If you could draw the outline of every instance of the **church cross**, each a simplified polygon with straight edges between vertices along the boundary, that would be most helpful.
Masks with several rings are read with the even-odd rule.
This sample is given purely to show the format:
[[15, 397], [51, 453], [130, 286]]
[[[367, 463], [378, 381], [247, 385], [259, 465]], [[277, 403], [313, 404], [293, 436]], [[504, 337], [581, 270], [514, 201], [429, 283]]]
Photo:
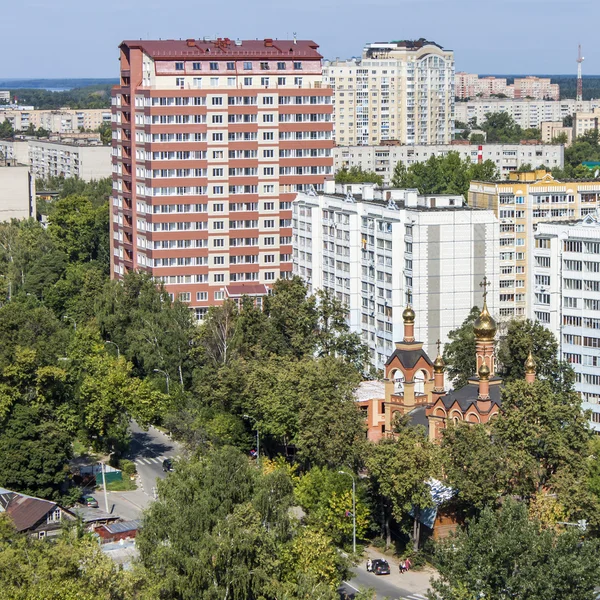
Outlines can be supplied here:
[[441, 355], [441, 342], [439, 338], [436, 343], [438, 351], [438, 355]]
[[486, 299], [488, 293], [487, 288], [490, 284], [488, 278], [487, 280], [487, 276], [484, 275], [483, 281], [480, 283], [480, 287], [483, 287], [484, 291], [483, 292], [483, 297], [485, 303]]

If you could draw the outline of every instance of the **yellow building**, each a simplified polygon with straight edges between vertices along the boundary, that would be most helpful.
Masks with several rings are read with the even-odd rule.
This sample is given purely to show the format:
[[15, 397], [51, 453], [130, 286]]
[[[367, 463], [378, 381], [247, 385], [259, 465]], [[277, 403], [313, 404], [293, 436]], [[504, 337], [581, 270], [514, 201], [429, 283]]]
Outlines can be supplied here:
[[600, 108], [595, 108], [590, 112], [576, 112], [573, 121], [573, 131], [574, 139], [592, 130], [598, 130], [600, 121]]
[[595, 211], [600, 204], [600, 180], [573, 180], [559, 181], [543, 170], [524, 173], [511, 173], [509, 180], [493, 182], [471, 181], [468, 197], [469, 206], [493, 210], [500, 222], [500, 273], [498, 289], [493, 290], [498, 299], [499, 314], [500, 318], [525, 317], [536, 319], [533, 310], [534, 294], [545, 293], [533, 280], [532, 256], [535, 242], [534, 236], [536, 224], [540, 222], [561, 221], [579, 219]]

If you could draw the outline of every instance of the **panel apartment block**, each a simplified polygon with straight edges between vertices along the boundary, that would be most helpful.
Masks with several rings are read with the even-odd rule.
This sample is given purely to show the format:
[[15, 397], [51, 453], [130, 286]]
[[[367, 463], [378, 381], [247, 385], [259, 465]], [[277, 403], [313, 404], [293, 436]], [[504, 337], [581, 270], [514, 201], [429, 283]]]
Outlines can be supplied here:
[[[294, 205], [293, 231], [294, 241], [294, 272], [306, 280], [311, 290], [328, 289], [348, 307], [349, 321], [352, 330], [361, 334], [370, 351], [372, 365], [381, 370], [403, 332], [402, 311], [410, 303], [416, 313], [415, 334], [428, 351], [437, 351], [436, 340], [447, 342], [447, 333], [462, 323], [474, 305], [482, 305], [481, 282], [486, 275], [495, 285], [498, 280], [498, 223], [492, 211], [466, 208], [462, 196], [419, 196], [417, 190], [377, 189], [368, 184], [336, 185], [327, 181], [325, 193], [300, 193]], [[490, 310], [496, 310], [495, 302], [488, 299]]]
[[532, 317], [532, 254], [536, 229], [541, 222], [576, 220], [596, 212], [600, 202], [600, 180], [577, 180], [559, 181], [543, 170], [529, 173], [512, 173], [509, 180], [497, 182], [471, 181], [469, 193], [469, 205], [493, 210], [500, 222], [500, 240], [499, 253], [501, 277], [499, 283], [499, 316], [508, 319], [515, 317]]
[[292, 273], [292, 203], [298, 191], [323, 188], [324, 177], [332, 172], [332, 115], [331, 90], [322, 83], [321, 57], [313, 41], [287, 40], [188, 40], [178, 41], [125, 41], [121, 46], [121, 83], [113, 89], [113, 153], [112, 276], [117, 278], [132, 270], [144, 270], [163, 282], [171, 295], [187, 302], [201, 319], [211, 304], [219, 304], [234, 287], [237, 294], [267, 286]]
[[396, 140], [405, 144], [445, 144], [451, 141], [454, 128], [454, 51], [444, 49], [436, 43], [421, 39], [416, 41], [405, 41], [367, 44], [360, 59], [326, 61], [323, 73], [325, 82], [334, 88], [335, 141], [340, 145], [368, 145], [377, 144], [384, 140]]
[[579, 221], [564, 223], [539, 223], [537, 230], [533, 255], [533, 318], [542, 323], [554, 333], [559, 343], [560, 357], [571, 364], [576, 374], [575, 390], [581, 394], [583, 410], [592, 410], [591, 427], [600, 433], [600, 223], [596, 214], [589, 214]]

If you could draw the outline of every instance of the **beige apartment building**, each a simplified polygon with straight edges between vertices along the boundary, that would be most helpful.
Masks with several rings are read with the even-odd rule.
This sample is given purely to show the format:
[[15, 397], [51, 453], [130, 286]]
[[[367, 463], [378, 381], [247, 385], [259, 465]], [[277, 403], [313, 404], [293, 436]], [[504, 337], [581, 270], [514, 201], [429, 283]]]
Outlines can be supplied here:
[[458, 152], [461, 158], [476, 162], [490, 160], [495, 163], [502, 178], [508, 178], [509, 174], [528, 164], [534, 168], [543, 165], [551, 169], [564, 167], [564, 147], [560, 145], [528, 144], [462, 144], [454, 143], [442, 145], [418, 145], [336, 146], [333, 151], [335, 171], [345, 168], [358, 167], [366, 171], [372, 171], [382, 176], [384, 185], [390, 186], [396, 164], [400, 162], [407, 167], [415, 163], [425, 162], [432, 156], [444, 156], [451, 152]]
[[525, 129], [530, 128], [540, 128], [543, 121], [561, 121], [568, 116], [573, 116], [578, 112], [590, 112], [595, 108], [600, 108], [600, 100], [593, 100], [579, 101], [572, 99], [556, 100], [540, 100], [500, 98], [479, 98], [465, 102], [455, 102], [455, 119], [467, 124], [471, 119], [475, 119], [478, 125], [484, 123], [486, 113], [506, 112], [513, 118], [518, 125]]
[[560, 99], [560, 89], [558, 84], [552, 84], [551, 79], [528, 76], [524, 78], [515, 78], [513, 84], [508, 84], [506, 78], [497, 78], [492, 76], [484, 77], [469, 73], [457, 72], [455, 79], [455, 92], [457, 98], [464, 99], [480, 97], [488, 98], [494, 95], [503, 95], [507, 97], [520, 99], [524, 98], [558, 100]]
[[9, 221], [12, 219], [24, 219], [36, 216], [35, 189], [35, 180], [30, 175], [30, 168], [26, 165], [20, 164], [15, 161], [3, 159], [0, 155], [0, 221]]
[[36, 128], [42, 128], [52, 133], [66, 134], [78, 132], [82, 130], [97, 130], [102, 123], [111, 123], [111, 109], [88, 109], [76, 110], [67, 108], [56, 110], [32, 110], [8, 108], [3, 110], [0, 106], [0, 121], [8, 120], [16, 132], [25, 131], [31, 124]]
[[600, 107], [597, 107], [592, 110], [585, 112], [579, 112], [575, 113], [573, 121], [573, 136], [576, 138], [586, 133], [591, 130], [599, 130], [600, 114]]
[[454, 53], [433, 42], [421, 39], [417, 41], [405, 41], [367, 44], [360, 59], [326, 61], [323, 68], [323, 82], [333, 88], [335, 140], [337, 145], [372, 145], [387, 140], [396, 140], [405, 144], [442, 144], [451, 142], [454, 128]]
[[570, 221], [582, 218], [595, 212], [600, 203], [600, 180], [582, 180], [558, 181], [544, 170], [526, 173], [511, 173], [509, 180], [497, 182], [472, 181], [470, 186], [468, 204], [473, 207], [493, 210], [500, 222], [500, 236], [499, 253], [500, 277], [498, 288], [493, 291], [498, 294], [499, 316], [505, 318], [524, 317], [531, 313], [534, 292], [532, 255], [535, 247], [535, 230], [538, 223], [543, 222]]
[[546, 121], [541, 123], [541, 139], [545, 144], [549, 144], [560, 135], [566, 135], [566, 141], [565, 146], [569, 146], [573, 140], [573, 127], [564, 127], [562, 121]]
[[19, 163], [28, 165], [33, 177], [45, 179], [51, 176], [78, 177], [86, 181], [95, 180], [112, 176], [111, 147], [98, 144], [72, 143], [57, 141], [40, 140], [33, 138], [28, 139], [0, 140], [0, 156]]

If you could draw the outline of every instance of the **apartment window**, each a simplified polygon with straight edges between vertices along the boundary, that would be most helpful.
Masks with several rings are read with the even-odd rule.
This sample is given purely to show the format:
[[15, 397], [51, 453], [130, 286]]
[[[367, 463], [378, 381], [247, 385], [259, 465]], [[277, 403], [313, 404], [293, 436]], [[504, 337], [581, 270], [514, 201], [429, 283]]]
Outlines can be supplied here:
[[220, 96], [216, 96], [218, 97], [212, 97], [211, 102], [211, 103], [213, 106], [218, 105], [223, 105], [223, 98]]
[[263, 150], [263, 157], [266, 158], [273, 158], [274, 156], [274, 150], [270, 149], [271, 150]]
[[274, 120], [274, 116], [271, 114], [263, 114], [263, 122], [273, 122]]
[[294, 85], [298, 86], [302, 86], [303, 82], [303, 78], [301, 77], [295, 77], [294, 80]]
[[215, 141], [223, 141], [223, 133], [213, 133], [212, 136], [212, 140]]
[[224, 298], [224, 291], [215, 291], [214, 294], [214, 300], [223, 300]]
[[212, 156], [216, 159], [222, 159], [224, 156], [224, 152], [222, 151], [213, 151]]
[[178, 294], [179, 301], [184, 302], [190, 302], [191, 300], [191, 292], [182, 292]]
[[277, 81], [279, 86], [283, 86], [286, 85], [286, 78], [284, 77], [278, 77], [278, 79]]
[[302, 62], [296, 62], [296, 60], [293, 64], [294, 71], [295, 70], [302, 70]]
[[271, 254], [264, 256], [264, 262], [267, 263], [274, 263], [275, 261], [275, 255]]
[[185, 85], [185, 78], [176, 78], [176, 86], [180, 88], [183, 88]]
[[224, 169], [222, 168], [214, 168], [212, 172], [213, 176], [217, 177], [218, 176], [223, 176], [224, 174]]
[[275, 273], [273, 272], [265, 272], [265, 280], [267, 281], [271, 281], [275, 280]]
[[224, 222], [222, 221], [217, 221], [213, 222], [213, 229], [216, 230], [223, 230], [224, 228]]
[[275, 245], [275, 238], [273, 237], [265, 237], [264, 240], [264, 245], [267, 246], [271, 246]]
[[252, 62], [244, 62], [243, 66], [244, 70], [252, 70]]
[[274, 228], [275, 226], [275, 221], [272, 219], [266, 219], [264, 222], [264, 227], [267, 228]]
[[233, 62], [227, 62], [226, 65], [227, 70], [235, 70], [235, 63]]
[[210, 70], [215, 71], [219, 69], [219, 66], [217, 62], [210, 62]]
[[208, 299], [208, 292], [197, 292], [196, 297], [197, 301], [207, 301]]
[[184, 69], [184, 63], [182, 62], [176, 62], [175, 65], [175, 70], [178, 71], [183, 71]]
[[197, 71], [201, 70], [201, 63], [199, 62], [193, 62], [192, 66], [193, 70]]
[[286, 63], [284, 62], [277, 62], [277, 69], [280, 70], [285, 70], [286, 68]]
[[213, 247], [224, 247], [224, 239], [222, 238], [215, 238], [217, 239], [213, 239]]
[[214, 203], [213, 206], [213, 211], [216, 212], [223, 212], [224, 210], [224, 204], [220, 203]]
[[225, 263], [225, 257], [223, 256], [215, 256], [213, 261], [214, 265], [224, 265]]
[[263, 100], [262, 103], [264, 105], [272, 105], [274, 104], [274, 100], [272, 96], [266, 96], [261, 100]]
[[261, 77], [261, 86], [263, 86], [268, 87], [270, 84], [270, 78], [268, 77]]
[[263, 174], [266, 175], [274, 175], [274, 168], [272, 167], [264, 167], [263, 170]]
[[273, 193], [275, 189], [274, 185], [273, 184], [263, 185], [264, 193]]
[[244, 85], [248, 86], [252, 86], [252, 77], [244, 77]]
[[269, 211], [274, 210], [275, 205], [274, 202], [265, 202], [264, 206], [264, 210]]
[[223, 115], [212, 115], [212, 123], [222, 123], [223, 121]]
[[222, 195], [224, 192], [224, 186], [213, 186], [213, 194], [218, 195]]
[[263, 140], [271, 141], [274, 140], [274, 132], [263, 132]]

